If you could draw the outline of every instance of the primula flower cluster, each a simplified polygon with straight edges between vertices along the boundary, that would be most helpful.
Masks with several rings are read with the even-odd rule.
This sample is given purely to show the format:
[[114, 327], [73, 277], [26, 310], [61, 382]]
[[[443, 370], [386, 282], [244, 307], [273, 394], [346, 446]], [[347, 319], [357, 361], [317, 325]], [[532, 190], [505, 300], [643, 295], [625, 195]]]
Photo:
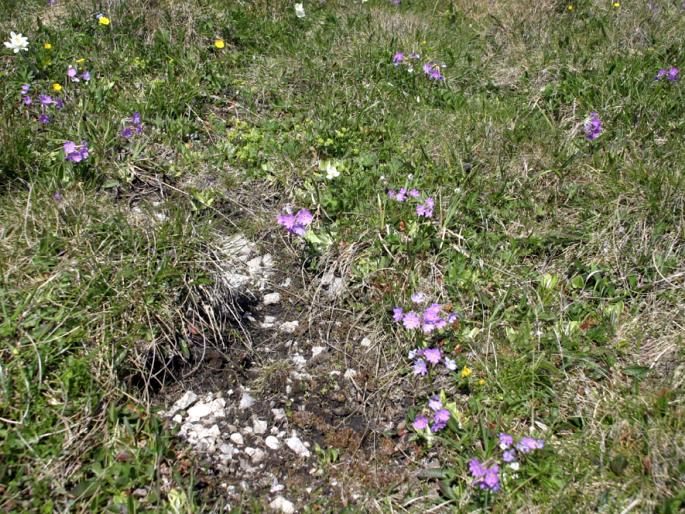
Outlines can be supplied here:
[[127, 124], [121, 132], [121, 136], [128, 139], [132, 137], [134, 133], [137, 134], [141, 134], [143, 125], [142, 124], [141, 117], [139, 112], [134, 112], [132, 116], [126, 120]]
[[428, 405], [429, 408], [432, 412], [432, 424], [430, 424], [429, 418], [422, 414], [417, 416], [412, 424], [413, 428], [418, 431], [422, 431], [426, 429], [430, 426], [430, 432], [435, 433], [445, 428], [451, 416], [449, 410], [445, 409], [442, 403], [438, 397], [434, 396], [429, 400]]
[[592, 141], [596, 139], [601, 134], [602, 130], [602, 122], [597, 112], [591, 112], [588, 119], [584, 122], [584, 129], [586, 138], [588, 141]]
[[418, 217], [432, 218], [435, 205], [434, 199], [431, 197], [427, 197], [423, 200], [420, 199], [422, 195], [417, 189], [413, 188], [409, 190], [402, 188], [397, 191], [393, 190], [388, 190], [387, 195], [389, 199], [402, 203], [406, 202], [409, 198], [417, 202], [415, 209]]
[[428, 372], [428, 364], [434, 367], [441, 363], [450, 371], [455, 371], [457, 367], [456, 361], [443, 355], [441, 350], [438, 348], [426, 348], [424, 349], [418, 349], [410, 351], [408, 355], [410, 360], [414, 360], [413, 367], [413, 373], [417, 376], [425, 376]]
[[85, 71], [79, 75], [76, 67], [69, 65], [67, 71], [67, 77], [73, 82], [78, 82], [81, 80], [87, 82], [91, 79], [91, 75], [89, 71]]
[[28, 108], [33, 105], [38, 105], [40, 109], [37, 119], [42, 124], [46, 124], [50, 122], [50, 118], [48, 110], [51, 106], [60, 111], [64, 106], [63, 100], [59, 98], [53, 99], [50, 95], [42, 94], [38, 95], [38, 102], [34, 102], [34, 100], [30, 94], [31, 86], [30, 84], [23, 84], [21, 87], [21, 103]]
[[469, 461], [469, 471], [474, 480], [473, 485], [481, 489], [488, 490], [495, 492], [499, 491], [501, 487], [499, 474], [500, 470], [498, 463], [488, 467], [475, 458]]
[[[411, 310], [406, 313], [402, 307], [395, 307], [393, 310], [393, 318], [395, 322], [401, 322], [406, 329], [411, 330], [421, 329], [425, 334], [429, 334], [438, 329], [443, 329], [448, 325], [456, 321], [457, 317], [455, 313], [446, 313], [442, 304], [433, 303], [421, 312]], [[424, 298], [422, 294], [416, 294], [411, 296], [415, 304], [420, 304], [424, 302]]]
[[76, 145], [73, 141], [68, 141], [64, 143], [63, 147], [66, 160], [71, 162], [78, 163], [82, 161], [87, 159], [89, 155], [89, 151], [87, 142], [82, 141], [80, 145]]
[[[499, 441], [499, 448], [503, 450], [502, 457], [502, 461], [510, 468], [515, 471], [520, 469], [520, 463], [517, 461], [519, 454], [527, 454], [544, 447], [544, 440], [526, 436], [522, 437], [516, 444], [512, 435], [505, 433], [500, 433], [498, 437]], [[501, 487], [500, 474], [500, 465], [496, 463], [489, 467], [486, 466], [478, 460], [474, 458], [469, 461], [469, 472], [474, 480], [473, 485], [478, 488], [495, 492], [499, 491]]]
[[676, 67], [671, 67], [667, 70], [662, 68], [658, 72], [655, 78], [656, 81], [659, 81], [664, 78], [671, 82], [677, 81], [679, 77], [679, 69]]
[[[414, 69], [414, 64], [421, 59], [419, 54], [413, 51], [407, 55], [403, 51], [398, 51], [393, 55], [392, 62], [395, 67], [405, 66], [408, 72], [413, 73]], [[434, 80], [443, 81], [445, 78], [440, 70], [445, 66], [433, 61], [429, 61], [424, 63], [422, 68], [427, 78]]]
[[299, 236], [304, 236], [306, 229], [311, 223], [313, 221], [313, 217], [310, 211], [306, 209], [300, 209], [296, 214], [292, 214], [292, 211], [290, 207], [286, 207], [282, 214], [278, 215], [277, 220], [278, 224], [284, 227], [288, 232], [293, 233]]

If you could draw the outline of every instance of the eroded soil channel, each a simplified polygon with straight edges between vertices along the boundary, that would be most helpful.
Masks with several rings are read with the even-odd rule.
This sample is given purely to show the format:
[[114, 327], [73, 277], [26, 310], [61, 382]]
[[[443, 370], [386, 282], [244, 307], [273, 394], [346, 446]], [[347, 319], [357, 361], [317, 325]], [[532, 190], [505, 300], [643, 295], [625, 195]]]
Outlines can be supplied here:
[[196, 334], [198, 358], [195, 370], [162, 393], [163, 416], [176, 428], [185, 446], [204, 463], [205, 478], [227, 507], [258, 505], [280, 512], [296, 512], [305, 506], [327, 510], [351, 505], [368, 506], [380, 491], [404, 497], [412, 479], [406, 467], [419, 453], [405, 428], [406, 398], [414, 396], [395, 363], [403, 361], [387, 354], [386, 336], [344, 307], [347, 288], [343, 270], [334, 264], [325, 274], [315, 277], [304, 272], [284, 253], [279, 259], [277, 246], [267, 251], [240, 234], [232, 236], [218, 246], [222, 263], [217, 280], [225, 293], [222, 306], [206, 306], [209, 319], [217, 308], [230, 312], [234, 331], [222, 347], [201, 344], [203, 334]]

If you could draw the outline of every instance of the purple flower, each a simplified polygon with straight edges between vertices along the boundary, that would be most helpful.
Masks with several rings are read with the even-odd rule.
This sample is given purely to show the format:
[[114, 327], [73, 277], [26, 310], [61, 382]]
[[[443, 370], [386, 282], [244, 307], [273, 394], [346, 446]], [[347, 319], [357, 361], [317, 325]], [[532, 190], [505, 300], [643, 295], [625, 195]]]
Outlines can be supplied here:
[[132, 129], [129, 127], [125, 127], [121, 132], [121, 136], [128, 139], [128, 138], [132, 137]]
[[73, 141], [66, 141], [63, 146], [64, 151], [66, 160], [76, 163], [80, 162], [87, 159], [89, 155], [89, 151], [87, 142], [83, 141], [77, 146]]
[[30, 87], [32, 87], [28, 84], [23, 84], [21, 87], [21, 95], [23, 96], [27, 95], [30, 90]]
[[64, 106], [64, 102], [61, 98], [57, 98], [54, 102], [55, 108], [59, 110], [61, 110]]
[[422, 204], [417, 205], [416, 210], [417, 215], [422, 217], [431, 218], [433, 214], [434, 202], [433, 198], [430, 197], [425, 200], [426, 201]]
[[445, 365], [446, 368], [451, 371], [455, 371], [457, 369], [457, 365], [456, 361], [447, 357], [444, 357], [443, 361]]
[[56, 191], [53, 196], [53, 200], [58, 203], [62, 201], [63, 199], [63, 198], [62, 194], [58, 191]]
[[433, 365], [435, 365], [439, 363], [442, 357], [442, 351], [438, 348], [428, 348], [423, 351], [423, 356], [427, 361]]
[[406, 199], [407, 195], [407, 191], [405, 188], [401, 188], [397, 194], [396, 195], [395, 199], [399, 202], [404, 202]]
[[134, 124], [139, 125], [141, 124], [141, 117], [139, 112], [134, 112], [131, 118], [131, 122]]
[[388, 198], [394, 200], [396, 200], [397, 192], [393, 190], [389, 190], [387, 193]]
[[504, 451], [502, 456], [502, 460], [507, 463], [515, 462], [516, 452], [513, 448], [508, 450]]
[[602, 130], [602, 123], [597, 112], [591, 112], [589, 118], [585, 121], [584, 126], [585, 133], [587, 141], [592, 141], [596, 139], [601, 134]]
[[48, 95], [45, 95], [41, 94], [39, 98], [40, 98], [40, 101], [41, 105], [46, 106], [50, 105], [53, 103], [53, 99]]
[[660, 68], [654, 80], [660, 80], [666, 76], [667, 74], [667, 70], [662, 68], [661, 70]]
[[451, 417], [450, 413], [447, 409], [441, 408], [434, 413], [434, 421], [437, 423], [447, 423]]
[[671, 81], [675, 81], [678, 80], [679, 69], [676, 67], [672, 67], [668, 70], [667, 75], [667, 80]]
[[394, 308], [393, 309], [393, 321], [398, 322], [402, 321], [404, 314], [403, 309], [400, 307], [396, 307]]
[[420, 319], [417, 313], [413, 311], [409, 311], [404, 315], [403, 320], [403, 324], [406, 329], [410, 330], [414, 330], [420, 326]]
[[430, 80], [444, 80], [444, 77], [441, 72], [439, 64], [432, 62], [428, 62], [423, 65], [423, 70]]
[[277, 220], [278, 224], [286, 228], [288, 232], [301, 236], [305, 234], [307, 226], [312, 223], [313, 217], [311, 212], [306, 209], [301, 209], [294, 216], [290, 211], [290, 209], [286, 209], [285, 213], [278, 215]]
[[513, 438], [511, 435], [504, 433], [500, 433], [499, 436], [499, 444], [500, 448], [505, 449], [510, 448], [513, 444]]
[[428, 308], [426, 308], [423, 314], [423, 319], [425, 323], [435, 324], [439, 320], [442, 309], [441, 305], [436, 303], [432, 303]]
[[32, 98], [29, 96], [27, 95], [23, 97], [23, 103], [28, 106], [32, 104]]
[[413, 369], [414, 375], [422, 376], [426, 375], [428, 371], [427, 369], [426, 362], [422, 359], [418, 359], [414, 362]]
[[481, 462], [474, 458], [469, 461], [469, 471], [474, 479], [478, 479], [484, 477], [486, 472], [486, 468], [482, 464]]
[[425, 416], [421, 415], [417, 416], [412, 424], [413, 428], [418, 431], [426, 429], [428, 426], [428, 420]]
[[424, 294], [420, 292], [416, 292], [411, 295], [411, 298], [412, 302], [419, 304], [424, 302], [425, 300], [425, 296]]
[[469, 471], [475, 480], [473, 485], [478, 487], [481, 489], [488, 489], [494, 492], [498, 491], [500, 488], [499, 471], [499, 466], [496, 464], [489, 468], [486, 467], [476, 459], [471, 459], [469, 462]]
[[397, 52], [393, 57], [392, 61], [395, 66], [397, 66], [403, 62], [404, 62], [405, 57], [403, 53], [401, 52]]
[[415, 189], [411, 189], [408, 193], [409, 196], [413, 198], [417, 198], [420, 196], [420, 192], [417, 189], [413, 188]]
[[48, 124], [50, 120], [49, 116], [45, 114], [40, 114], [38, 118], [39, 123], [44, 124]]
[[85, 81], [87, 82], [91, 79], [91, 75], [89, 71], [85, 71], [81, 74], [81, 78]]
[[72, 66], [68, 66], [67, 75], [69, 78], [73, 80], [76, 77], [77, 73], [77, 69]]
[[499, 470], [499, 466], [496, 464], [486, 470], [485, 476], [482, 482], [479, 486], [483, 489], [487, 488], [496, 493], [500, 488]]
[[528, 453], [534, 450], [538, 449], [542, 449], [544, 446], [544, 441], [541, 439], [536, 439], [528, 436], [522, 438], [516, 446], [517, 449], [522, 453]]
[[438, 410], [442, 409], [443, 405], [438, 396], [433, 396], [433, 397], [429, 399], [428, 404], [429, 408], [434, 411], [438, 411]]

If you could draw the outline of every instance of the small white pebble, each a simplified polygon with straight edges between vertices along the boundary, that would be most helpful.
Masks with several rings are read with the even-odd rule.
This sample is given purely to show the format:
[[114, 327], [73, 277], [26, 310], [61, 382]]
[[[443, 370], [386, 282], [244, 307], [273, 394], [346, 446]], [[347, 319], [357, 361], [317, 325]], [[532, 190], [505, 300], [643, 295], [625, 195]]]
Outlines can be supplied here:
[[265, 443], [267, 447], [273, 450], [276, 450], [280, 448], [280, 441], [275, 437], [271, 435], [265, 439]]
[[270, 508], [276, 511], [279, 511], [285, 514], [294, 514], [295, 510], [294, 504], [282, 496], [278, 496], [269, 504]]
[[292, 334], [296, 331], [299, 325], [299, 321], [295, 320], [294, 321], [286, 322], [282, 323], [280, 327], [280, 331], [286, 333]]
[[351, 369], [347, 369], [344, 374], [344, 378], [349, 379], [353, 379], [357, 374], [356, 370], [349, 368]]
[[264, 305], [273, 305], [277, 304], [281, 301], [281, 297], [279, 293], [278, 292], [275, 292], [264, 295], [263, 300]]
[[231, 433], [230, 440], [233, 442], [238, 445], [242, 445], [244, 444], [243, 435], [237, 432], [232, 434]]

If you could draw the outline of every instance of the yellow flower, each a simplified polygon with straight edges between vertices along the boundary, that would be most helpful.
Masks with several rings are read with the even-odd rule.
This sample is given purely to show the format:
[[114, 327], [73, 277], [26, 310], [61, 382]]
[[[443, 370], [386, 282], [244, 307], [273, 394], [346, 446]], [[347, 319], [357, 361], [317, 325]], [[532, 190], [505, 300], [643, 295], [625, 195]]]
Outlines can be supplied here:
[[52, 49], [52, 47], [51, 43], [47, 42], [45, 43], [44, 43], [43, 47], [48, 50]]
[[613, 7], [615, 8], [619, 8], [620, 6], [620, 2], [616, 1], [612, 3]]
[[461, 376], [462, 378], [466, 378], [470, 376], [472, 374], [472, 370], [468, 367], [466, 366], [464, 366], [461, 372]]
[[569, 4], [567, 7], [567, 10], [570, 11], [568, 12], [573, 11], [574, 7], [572, 4]]
[[75, 63], [80, 64], [84, 62], [85, 62], [85, 58], [80, 58], [76, 60]]
[[485, 379], [481, 378], [480, 380], [479, 378], [478, 384], [481, 386], [485, 385], [486, 382]]
[[108, 17], [104, 16], [99, 16], [98, 18], [98, 22], [101, 26], [102, 25], [106, 26], [110, 24], [110, 20]]
[[61, 91], [62, 90], [62, 86], [58, 83], [53, 83], [52, 85], [52, 89], [57, 92]]
[[224, 40], [220, 39], [216, 39], [214, 42], [214, 46], [219, 49], [223, 49], [225, 47], [225, 43]]

